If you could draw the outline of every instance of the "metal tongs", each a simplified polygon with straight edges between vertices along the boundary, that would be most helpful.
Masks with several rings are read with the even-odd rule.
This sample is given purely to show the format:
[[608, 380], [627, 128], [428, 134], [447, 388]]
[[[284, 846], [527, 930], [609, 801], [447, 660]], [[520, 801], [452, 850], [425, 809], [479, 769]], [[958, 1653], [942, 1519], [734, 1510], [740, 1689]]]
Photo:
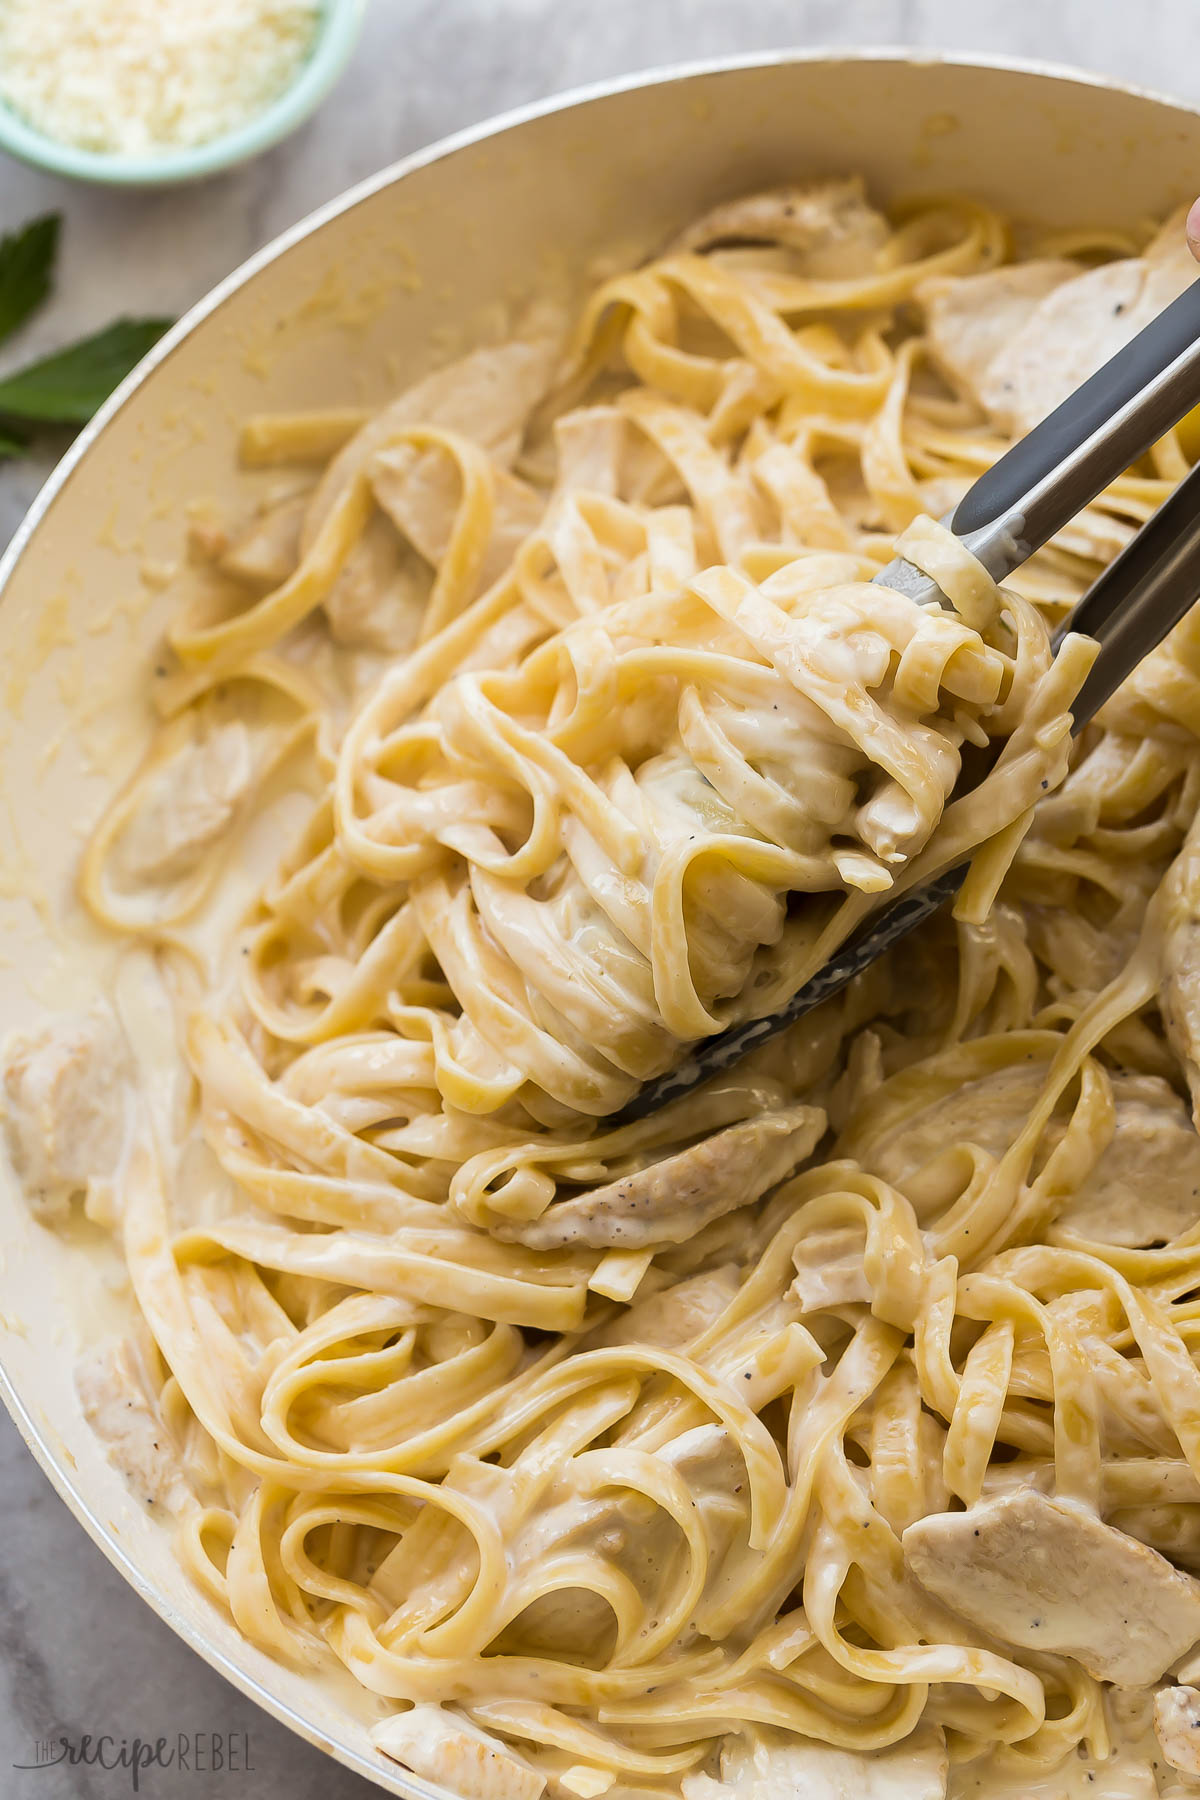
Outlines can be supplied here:
[[[1198, 280], [976, 481], [944, 522], [998, 582], [1004, 580], [1200, 402], [1200, 285]], [[1072, 728], [1077, 734], [1143, 658], [1164, 639], [1200, 596], [1200, 468], [1198, 463], [1080, 600], [1058, 633], [1057, 643], [1068, 630], [1098, 639], [1101, 649], [1074, 703]], [[614, 1126], [638, 1120], [715, 1076], [846, 986], [857, 974], [953, 897], [966, 878], [963, 863], [886, 905], [849, 937], [833, 958], [776, 1013], [732, 1027], [697, 1044], [675, 1068], [643, 1086], [611, 1122]], [[873, 579], [924, 604], [947, 604], [937, 584], [911, 564], [896, 558]]]

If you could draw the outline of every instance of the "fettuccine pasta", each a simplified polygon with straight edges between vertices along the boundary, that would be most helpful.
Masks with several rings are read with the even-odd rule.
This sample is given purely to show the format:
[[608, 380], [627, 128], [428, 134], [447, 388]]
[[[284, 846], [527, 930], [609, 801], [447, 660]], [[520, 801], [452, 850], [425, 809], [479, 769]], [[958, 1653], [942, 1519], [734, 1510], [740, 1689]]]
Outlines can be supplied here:
[[[370, 1699], [379, 1751], [469, 1800], [1063, 1793], [1096, 1769], [1162, 1791], [1200, 1771], [1188, 1734], [1200, 1713], [1200, 1154], [1191, 1107], [1200, 1090], [1200, 626], [1189, 618], [1075, 741], [1069, 711], [1096, 647], [1054, 632], [1077, 597], [1189, 466], [1186, 426], [1109, 490], [1001, 590], [940, 523], [974, 478], [1190, 279], [1179, 221], [1142, 240], [1100, 231], [1046, 241], [961, 198], [886, 217], [848, 180], [721, 205], [644, 266], [604, 282], [564, 341], [536, 318], [374, 410], [249, 420], [241, 450], [264, 486], [247, 516], [199, 523], [156, 683], [159, 730], [91, 836], [80, 877], [90, 914], [129, 945], [112, 1004], [9, 1046], [9, 1151], [32, 1204], [53, 1221], [76, 1196], [120, 1237], [140, 1325], [81, 1369], [82, 1403], [145, 1498], [170, 1516], [187, 1569], [249, 1640], [293, 1665], [348, 1668]], [[964, 858], [971, 869], [958, 905], [741, 1066], [633, 1126], [611, 1115], [706, 1036], [777, 1009], [878, 905]], [[871, 580], [896, 553], [939, 582], [939, 608]]]

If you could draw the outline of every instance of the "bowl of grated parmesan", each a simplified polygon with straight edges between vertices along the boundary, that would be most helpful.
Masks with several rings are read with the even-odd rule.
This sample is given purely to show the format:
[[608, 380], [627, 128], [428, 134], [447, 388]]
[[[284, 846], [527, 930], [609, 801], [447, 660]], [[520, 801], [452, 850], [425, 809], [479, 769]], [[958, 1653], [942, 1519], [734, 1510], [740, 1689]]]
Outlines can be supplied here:
[[61, 175], [113, 185], [156, 186], [187, 181], [223, 171], [264, 151], [301, 125], [324, 99], [347, 64], [361, 24], [366, 0], [169, 0], [0, 0], [0, 150]]

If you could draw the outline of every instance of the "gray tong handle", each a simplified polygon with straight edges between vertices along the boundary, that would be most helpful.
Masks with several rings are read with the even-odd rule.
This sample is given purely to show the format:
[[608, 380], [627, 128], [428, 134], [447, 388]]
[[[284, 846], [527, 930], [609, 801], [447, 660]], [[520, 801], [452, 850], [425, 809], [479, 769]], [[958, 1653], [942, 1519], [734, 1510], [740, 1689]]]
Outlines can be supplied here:
[[[977, 480], [945, 521], [997, 581], [1002, 581], [1052, 537], [1200, 401], [1200, 284], [1197, 280]], [[934, 582], [898, 557], [874, 579], [923, 602], [941, 599]]]
[[1058, 635], [1055, 646], [1067, 630], [1094, 637], [1102, 647], [1072, 706], [1073, 731], [1080, 731], [1141, 661], [1167, 636], [1200, 596], [1200, 462], [1186, 476], [1082, 597]]
[[[1200, 401], [1200, 285], [1199, 280], [973, 484], [948, 522], [997, 581], [1008, 576]], [[1198, 463], [1089, 589], [1062, 628], [1094, 636], [1102, 647], [1073, 707], [1073, 730], [1078, 732], [1152, 648], [1159, 644], [1200, 595], [1200, 467]], [[678, 1066], [641, 1088], [609, 1124], [611, 1128], [639, 1120], [739, 1062], [745, 1055], [842, 990], [858, 973], [955, 896], [965, 879], [965, 866], [958, 866], [887, 905], [777, 1012], [702, 1040]], [[926, 601], [941, 599], [937, 586], [911, 565], [897, 559], [874, 579]]]

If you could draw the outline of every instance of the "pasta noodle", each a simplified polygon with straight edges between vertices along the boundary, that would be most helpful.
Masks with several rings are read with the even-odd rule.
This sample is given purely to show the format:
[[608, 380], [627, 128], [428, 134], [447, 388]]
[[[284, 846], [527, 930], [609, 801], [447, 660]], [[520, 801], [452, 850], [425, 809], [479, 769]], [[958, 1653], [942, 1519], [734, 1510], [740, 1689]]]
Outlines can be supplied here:
[[[1073, 744], [1069, 709], [1095, 647], [1051, 635], [1077, 596], [1189, 465], [1188, 430], [1172, 434], [1000, 591], [937, 519], [1012, 439], [1188, 279], [1178, 221], [1145, 243], [1098, 231], [1047, 244], [965, 198], [928, 202], [888, 220], [852, 180], [764, 193], [716, 208], [655, 260], [597, 290], [564, 349], [534, 330], [437, 372], [382, 411], [251, 420], [243, 453], [278, 479], [251, 518], [198, 535], [159, 690], [155, 742], [90, 839], [81, 884], [92, 916], [129, 940], [129, 985], [113, 1001], [132, 1064], [120, 1166], [72, 1150], [109, 1020], [9, 1048], [9, 1148], [34, 1202], [51, 1209], [76, 1190], [119, 1231], [142, 1326], [133, 1348], [80, 1377], [90, 1415], [135, 1389], [172, 1464], [121, 1453], [149, 1498], [168, 1493], [185, 1565], [249, 1640], [303, 1668], [344, 1664], [377, 1706], [379, 1748], [462, 1795], [773, 1800], [778, 1793], [1025, 1794], [1063, 1769], [1150, 1767], [1142, 1731], [1158, 1684], [1186, 1711], [1200, 1606], [1200, 1145], [1185, 1095], [1200, 1082], [1195, 804], [1200, 796], [1200, 625], [1188, 618]], [[633, 1126], [609, 1117], [699, 1038], [778, 1007], [882, 900], [970, 855], [961, 902], [741, 1066]], [[166, 997], [192, 1089], [182, 1099], [138, 1034], [137, 982]], [[940, 583], [947, 605], [928, 608], [870, 579], [897, 551]], [[274, 821], [284, 792], [305, 794], [306, 822], [280, 861]], [[276, 845], [271, 876], [245, 901], [254, 832]], [[1116, 325], [1106, 296], [1118, 278], [1134, 299]]]

